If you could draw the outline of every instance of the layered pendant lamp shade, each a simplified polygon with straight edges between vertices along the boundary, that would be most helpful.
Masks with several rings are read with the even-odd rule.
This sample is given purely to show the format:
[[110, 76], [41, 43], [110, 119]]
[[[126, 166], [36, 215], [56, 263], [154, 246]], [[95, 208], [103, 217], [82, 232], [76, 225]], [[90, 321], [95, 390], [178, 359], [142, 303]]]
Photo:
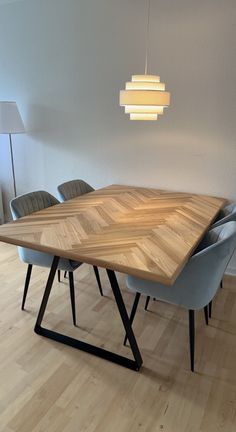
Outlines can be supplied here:
[[148, 52], [149, 32], [150, 10], [150, 0], [148, 0], [147, 34], [146, 39], [146, 50], [145, 73], [144, 75], [133, 75], [130, 82], [126, 82], [125, 90], [120, 90], [120, 106], [125, 106], [125, 113], [129, 114], [131, 120], [157, 120], [159, 115], [164, 114], [164, 109], [170, 105], [170, 93], [165, 91], [165, 84], [160, 81], [160, 76], [147, 74], [148, 64]]

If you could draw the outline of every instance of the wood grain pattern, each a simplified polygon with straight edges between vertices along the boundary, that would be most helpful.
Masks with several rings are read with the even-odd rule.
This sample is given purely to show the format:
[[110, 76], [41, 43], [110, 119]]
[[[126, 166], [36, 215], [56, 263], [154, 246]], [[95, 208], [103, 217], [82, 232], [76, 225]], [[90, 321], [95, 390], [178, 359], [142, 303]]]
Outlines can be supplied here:
[[[1, 265], [0, 280], [1, 291], [0, 302], [0, 347], [0, 432], [235, 432], [236, 392], [236, 349], [235, 345], [236, 329], [236, 280], [225, 277], [223, 289], [219, 290], [213, 304], [213, 315], [209, 325], [205, 326], [203, 312], [196, 313], [196, 373], [191, 373], [189, 363], [187, 314], [185, 309], [161, 302], [150, 302], [150, 312], [144, 312], [145, 297], [141, 300], [134, 323], [134, 330], [145, 362], [141, 373], [137, 373], [38, 336], [32, 332], [49, 269], [34, 267], [25, 313], [20, 310], [26, 265], [20, 262], [15, 246], [0, 243], [0, 261]], [[91, 266], [83, 265], [75, 273], [76, 301], [80, 327], [72, 327], [68, 280], [64, 279], [60, 284], [55, 280], [45, 319], [47, 325], [56, 331], [66, 331], [70, 335], [111, 350], [122, 350], [122, 354], [129, 355], [130, 349], [122, 346], [124, 332], [105, 271], [101, 270], [101, 277], [105, 295], [102, 299], [96, 289], [96, 283]], [[126, 305], [130, 311], [134, 296], [125, 286], [124, 275], [118, 274], [119, 282]]]
[[192, 194], [158, 190], [154, 189], [128, 186], [113, 185], [49, 208], [0, 227], [0, 240], [6, 242], [46, 252], [63, 257], [73, 259], [164, 283], [169, 285], [173, 283], [225, 201], [221, 198]]

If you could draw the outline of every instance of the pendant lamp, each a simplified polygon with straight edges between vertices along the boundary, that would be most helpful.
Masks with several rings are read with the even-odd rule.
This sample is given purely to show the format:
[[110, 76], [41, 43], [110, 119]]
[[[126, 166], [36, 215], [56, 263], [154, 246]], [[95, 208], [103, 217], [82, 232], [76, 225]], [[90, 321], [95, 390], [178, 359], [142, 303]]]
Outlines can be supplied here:
[[146, 50], [145, 71], [144, 75], [133, 75], [130, 82], [126, 82], [125, 90], [120, 90], [120, 106], [125, 106], [125, 113], [130, 114], [130, 120], [157, 120], [159, 115], [163, 114], [165, 108], [170, 105], [170, 93], [165, 91], [165, 84], [160, 81], [160, 76], [148, 74], [148, 56], [150, 12], [150, 4], [151, 0], [148, 0], [146, 46]]

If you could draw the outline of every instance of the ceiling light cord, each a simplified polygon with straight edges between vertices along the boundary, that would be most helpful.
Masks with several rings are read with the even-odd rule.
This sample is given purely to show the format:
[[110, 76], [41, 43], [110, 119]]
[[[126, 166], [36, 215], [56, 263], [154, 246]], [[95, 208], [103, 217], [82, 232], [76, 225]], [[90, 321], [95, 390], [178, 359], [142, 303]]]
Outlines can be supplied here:
[[147, 21], [146, 38], [146, 48], [145, 65], [145, 75], [147, 75], [148, 69], [149, 45], [149, 32], [150, 14], [150, 10], [151, 0], [147, 0]]
[[[132, 75], [131, 81], [126, 83], [125, 90], [120, 90], [120, 106], [124, 106], [126, 114], [129, 114], [130, 120], [155, 121], [164, 113], [164, 109], [170, 105], [170, 93], [165, 90], [165, 83], [160, 81], [160, 76], [149, 74], [149, 47], [151, 8], [151, 0], [146, 0], [147, 26], [143, 25], [143, 39], [145, 38], [145, 26], [146, 28], [146, 39], [143, 44], [143, 50], [147, 51], [143, 55], [145, 54], [145, 67], [144, 74]], [[147, 46], [145, 47], [145, 41]]]

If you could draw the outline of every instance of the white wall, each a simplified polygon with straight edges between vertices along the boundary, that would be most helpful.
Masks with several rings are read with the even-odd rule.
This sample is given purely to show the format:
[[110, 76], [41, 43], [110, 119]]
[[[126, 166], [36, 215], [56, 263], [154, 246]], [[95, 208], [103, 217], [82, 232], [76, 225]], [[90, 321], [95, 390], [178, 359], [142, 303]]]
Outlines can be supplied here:
[[[235, 117], [236, 95], [235, 87], [236, 75], [235, 43], [236, 37], [236, 0], [152, 0], [150, 47], [150, 72], [160, 74], [172, 96], [172, 105], [158, 122], [130, 122], [118, 103], [119, 91], [134, 73], [143, 73], [144, 65], [146, 0], [25, 0], [8, 3], [4, 0], [0, 10], [0, 100], [16, 100], [23, 116], [28, 134], [13, 136], [15, 156], [18, 193], [43, 188], [55, 194], [57, 183], [80, 176], [97, 188], [114, 182], [145, 185], [219, 195], [236, 200], [236, 124]], [[5, 210], [12, 191], [7, 137], [0, 136], [0, 179], [4, 193]]]

